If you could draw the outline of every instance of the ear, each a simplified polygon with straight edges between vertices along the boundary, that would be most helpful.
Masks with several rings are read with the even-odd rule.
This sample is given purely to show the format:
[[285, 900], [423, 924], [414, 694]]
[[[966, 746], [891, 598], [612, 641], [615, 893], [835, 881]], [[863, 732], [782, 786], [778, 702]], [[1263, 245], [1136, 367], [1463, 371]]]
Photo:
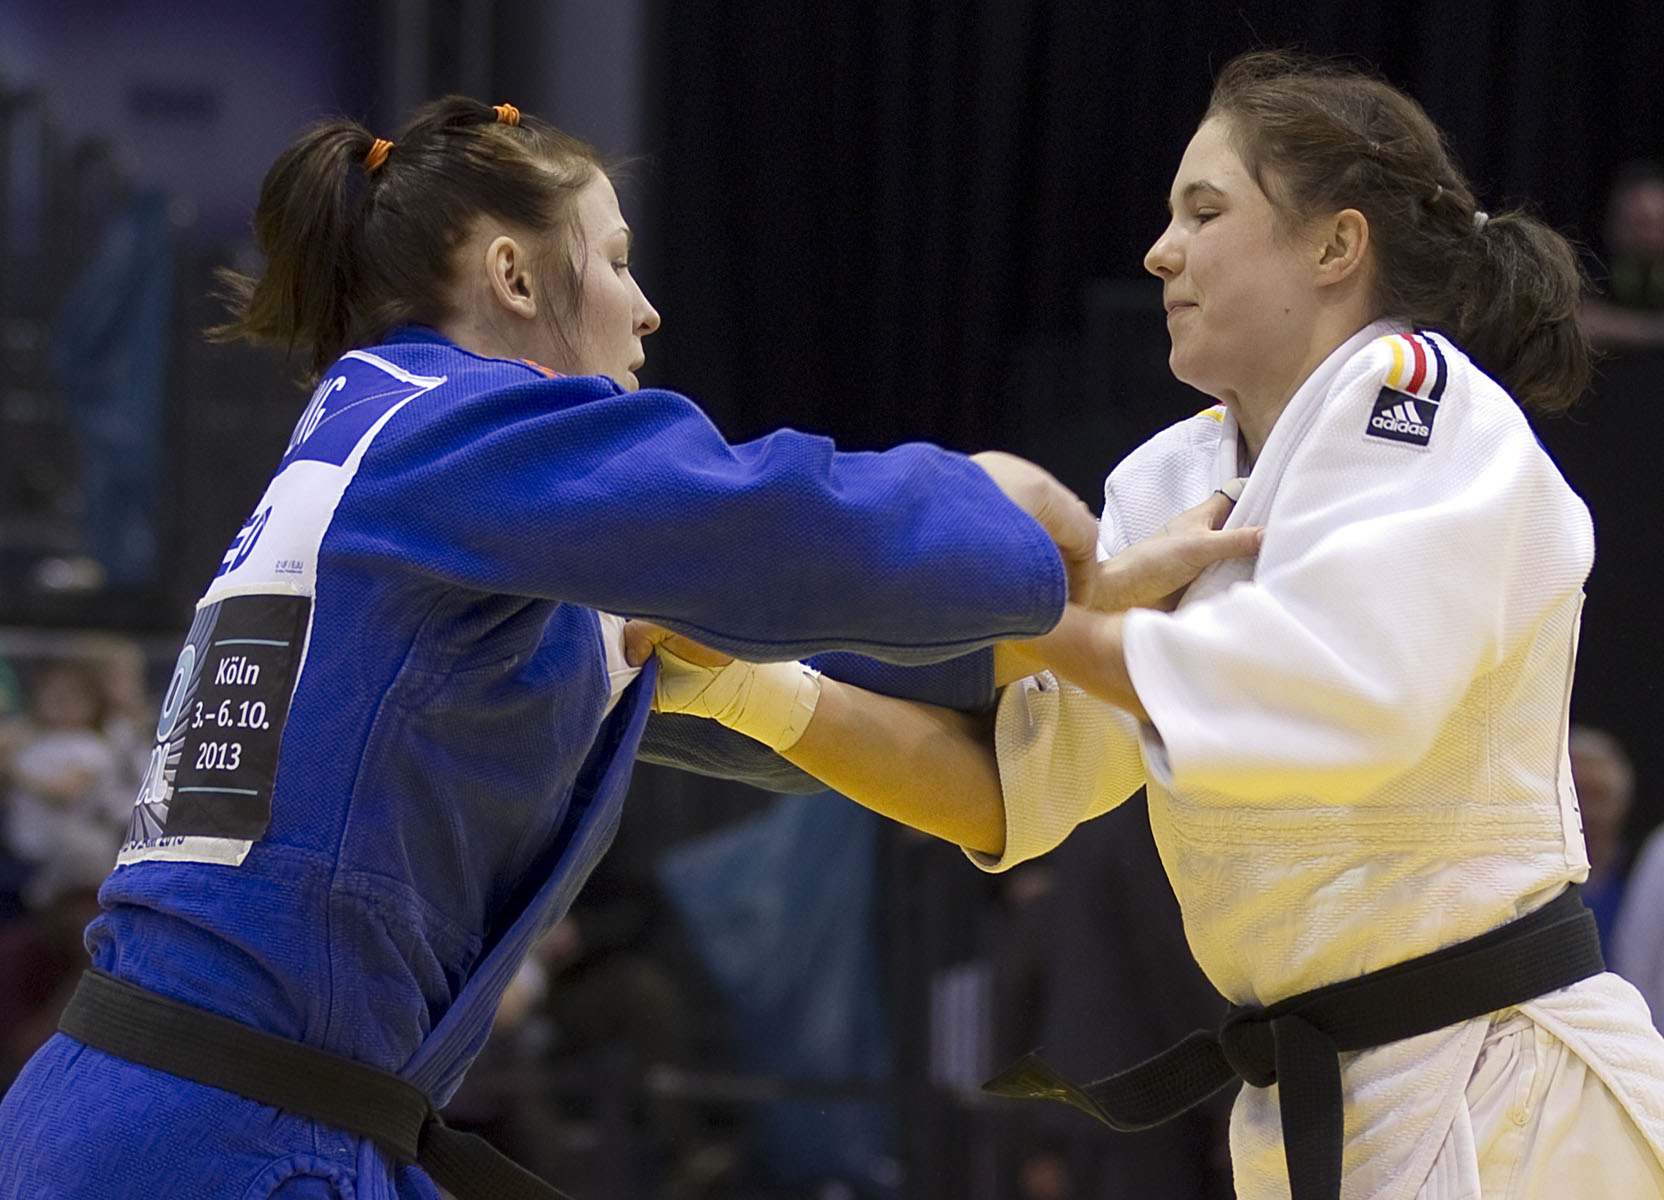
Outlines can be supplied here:
[[526, 252], [512, 236], [500, 235], [491, 241], [485, 252], [485, 266], [492, 298], [501, 307], [516, 316], [528, 319], [535, 318], [538, 310], [533, 286], [530, 261]]
[[1320, 232], [1319, 253], [1316, 265], [1320, 285], [1335, 284], [1350, 277], [1362, 267], [1369, 244], [1369, 225], [1366, 217], [1357, 209], [1347, 208], [1337, 213], [1325, 223]]

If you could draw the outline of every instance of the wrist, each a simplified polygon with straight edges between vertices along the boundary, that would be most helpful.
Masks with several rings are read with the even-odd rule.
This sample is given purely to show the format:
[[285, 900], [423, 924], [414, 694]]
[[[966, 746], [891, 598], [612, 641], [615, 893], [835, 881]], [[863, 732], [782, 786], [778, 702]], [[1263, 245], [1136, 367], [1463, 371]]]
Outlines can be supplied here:
[[788, 749], [800, 739], [812, 719], [821, 694], [821, 672], [801, 662], [779, 662], [751, 665], [751, 684], [731, 722], [728, 727], [768, 746], [778, 753]]
[[689, 714], [712, 719], [779, 752], [797, 743], [812, 718], [821, 693], [820, 672], [798, 661], [756, 664], [735, 660], [719, 667], [696, 665], [661, 646], [656, 650], [660, 661], [654, 704], [660, 712]]

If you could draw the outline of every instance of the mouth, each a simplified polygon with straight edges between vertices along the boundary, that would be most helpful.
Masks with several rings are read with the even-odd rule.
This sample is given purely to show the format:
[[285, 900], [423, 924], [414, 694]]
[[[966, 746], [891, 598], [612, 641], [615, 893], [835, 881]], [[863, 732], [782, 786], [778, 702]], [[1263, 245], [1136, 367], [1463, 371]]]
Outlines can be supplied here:
[[1193, 302], [1177, 300], [1164, 300], [1164, 308], [1168, 317], [1177, 312], [1195, 308], [1196, 304]]

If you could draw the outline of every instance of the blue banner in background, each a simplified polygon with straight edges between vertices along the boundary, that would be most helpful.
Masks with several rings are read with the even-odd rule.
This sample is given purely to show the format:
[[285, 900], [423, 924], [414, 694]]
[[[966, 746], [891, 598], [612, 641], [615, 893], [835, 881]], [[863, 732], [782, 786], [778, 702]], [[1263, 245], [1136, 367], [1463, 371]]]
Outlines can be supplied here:
[[[746, 1070], [791, 1079], [887, 1082], [893, 1073], [875, 894], [880, 818], [833, 792], [781, 797], [768, 811], [672, 849], [659, 860], [660, 879], [707, 970], [729, 1003], [736, 1052]], [[877, 1101], [806, 1099], [773, 1101], [760, 1106], [754, 1124], [758, 1162], [781, 1185], [807, 1187], [838, 1179], [872, 1200], [897, 1195], [893, 1106]]]
[[80, 453], [85, 551], [103, 566], [107, 583], [114, 588], [151, 584], [157, 571], [159, 483], [174, 283], [173, 231], [165, 195], [144, 192], [109, 220], [97, 251], [71, 289], [57, 318], [52, 363], [67, 394]]

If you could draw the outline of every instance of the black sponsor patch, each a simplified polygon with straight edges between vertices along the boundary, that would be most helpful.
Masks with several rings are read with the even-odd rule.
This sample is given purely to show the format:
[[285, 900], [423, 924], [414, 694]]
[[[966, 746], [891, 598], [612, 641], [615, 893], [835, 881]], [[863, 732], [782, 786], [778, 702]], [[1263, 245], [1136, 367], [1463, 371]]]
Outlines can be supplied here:
[[310, 613], [310, 598], [286, 595], [243, 595], [206, 605], [198, 612], [163, 701], [153, 756], [128, 829], [128, 847], [169, 839], [196, 837], [252, 841], [262, 837], [268, 824], [278, 748], [298, 675]]
[[1365, 431], [1367, 435], [1424, 447], [1428, 445], [1439, 405], [1437, 401], [1415, 396], [1383, 386], [1376, 398], [1371, 416]]

